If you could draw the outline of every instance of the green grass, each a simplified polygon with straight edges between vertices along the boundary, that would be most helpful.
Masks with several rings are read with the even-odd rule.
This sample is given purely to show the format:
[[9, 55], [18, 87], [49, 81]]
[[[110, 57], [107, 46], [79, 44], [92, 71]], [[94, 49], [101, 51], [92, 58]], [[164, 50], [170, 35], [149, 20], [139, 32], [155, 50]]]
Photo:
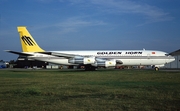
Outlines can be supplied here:
[[0, 110], [8, 111], [31, 110], [31, 111], [38, 110], [71, 110], [69, 111], [94, 110], [106, 111], [116, 110], [135, 111], [133, 110], [141, 111], [139, 110], [148, 111], [156, 110], [171, 111], [176, 111], [180, 110], [180, 72], [171, 71], [171, 72], [164, 71], [142, 70], [116, 70], [108, 69], [106, 70], [91, 71], [73, 70], [0, 70]]

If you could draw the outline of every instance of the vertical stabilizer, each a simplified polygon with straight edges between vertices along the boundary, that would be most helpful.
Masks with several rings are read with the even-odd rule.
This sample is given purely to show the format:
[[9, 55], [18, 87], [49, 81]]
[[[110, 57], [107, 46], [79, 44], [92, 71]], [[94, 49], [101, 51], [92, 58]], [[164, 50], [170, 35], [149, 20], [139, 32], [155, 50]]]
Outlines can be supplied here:
[[36, 42], [30, 34], [26, 28], [27, 27], [22, 26], [18, 26], [20, 27], [17, 27], [17, 29], [20, 35], [20, 39], [22, 47], [23, 52], [44, 52], [44, 50], [40, 48]]

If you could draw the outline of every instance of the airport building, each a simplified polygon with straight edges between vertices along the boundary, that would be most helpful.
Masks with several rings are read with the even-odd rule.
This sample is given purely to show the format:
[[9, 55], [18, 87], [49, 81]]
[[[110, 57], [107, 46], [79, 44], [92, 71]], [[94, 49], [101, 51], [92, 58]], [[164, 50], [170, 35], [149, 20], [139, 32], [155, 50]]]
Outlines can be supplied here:
[[172, 63], [165, 64], [164, 68], [180, 68], [180, 49], [176, 51], [175, 51], [169, 54], [175, 57], [175, 61], [171, 62]]
[[55, 64], [47, 63], [48, 62], [39, 61], [23, 57], [19, 56], [17, 59], [17, 62], [16, 60], [14, 68], [40, 68], [53, 69], [57, 69], [68, 68], [70, 67]]
[[27, 58], [29, 59], [20, 56], [16, 59], [18, 60], [14, 63], [17, 64], [13, 67], [18, 68], [45, 68], [47, 64], [46, 62], [38, 61], [31, 59]]

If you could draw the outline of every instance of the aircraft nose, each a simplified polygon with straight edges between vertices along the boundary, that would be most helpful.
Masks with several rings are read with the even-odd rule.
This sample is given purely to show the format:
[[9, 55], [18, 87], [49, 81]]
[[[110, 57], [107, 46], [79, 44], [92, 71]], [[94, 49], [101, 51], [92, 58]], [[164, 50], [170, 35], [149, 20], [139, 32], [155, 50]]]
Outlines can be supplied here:
[[175, 57], [171, 56], [170, 55], [170, 60], [169, 58], [170, 62], [171, 62], [175, 60]]
[[169, 63], [174, 61], [175, 59], [175, 57], [169, 55], [168, 58], [167, 60], [166, 58], [166, 63]]

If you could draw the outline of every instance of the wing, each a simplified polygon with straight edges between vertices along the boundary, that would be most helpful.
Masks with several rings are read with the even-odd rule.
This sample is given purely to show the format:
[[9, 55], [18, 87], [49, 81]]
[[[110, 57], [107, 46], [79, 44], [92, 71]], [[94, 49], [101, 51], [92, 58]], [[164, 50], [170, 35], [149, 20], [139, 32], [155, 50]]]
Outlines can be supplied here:
[[55, 52], [38, 52], [38, 53], [50, 55], [54, 56], [68, 58], [66, 59], [73, 58], [79, 56], [79, 57], [83, 57], [83, 56], [72, 54], [61, 53], [57, 52], [59, 53]]
[[122, 64], [124, 63], [120, 60], [118, 60], [111, 58], [102, 58], [91, 56], [84, 56], [72, 54], [61, 53], [57, 52], [59, 53], [55, 52], [37, 52], [39, 53], [46, 54], [59, 57], [63, 57], [68, 59], [69, 63], [78, 64], [85, 64], [83, 65], [91, 64], [93, 66], [103, 66], [107, 67], [110, 66], [114, 66], [118, 64]]

